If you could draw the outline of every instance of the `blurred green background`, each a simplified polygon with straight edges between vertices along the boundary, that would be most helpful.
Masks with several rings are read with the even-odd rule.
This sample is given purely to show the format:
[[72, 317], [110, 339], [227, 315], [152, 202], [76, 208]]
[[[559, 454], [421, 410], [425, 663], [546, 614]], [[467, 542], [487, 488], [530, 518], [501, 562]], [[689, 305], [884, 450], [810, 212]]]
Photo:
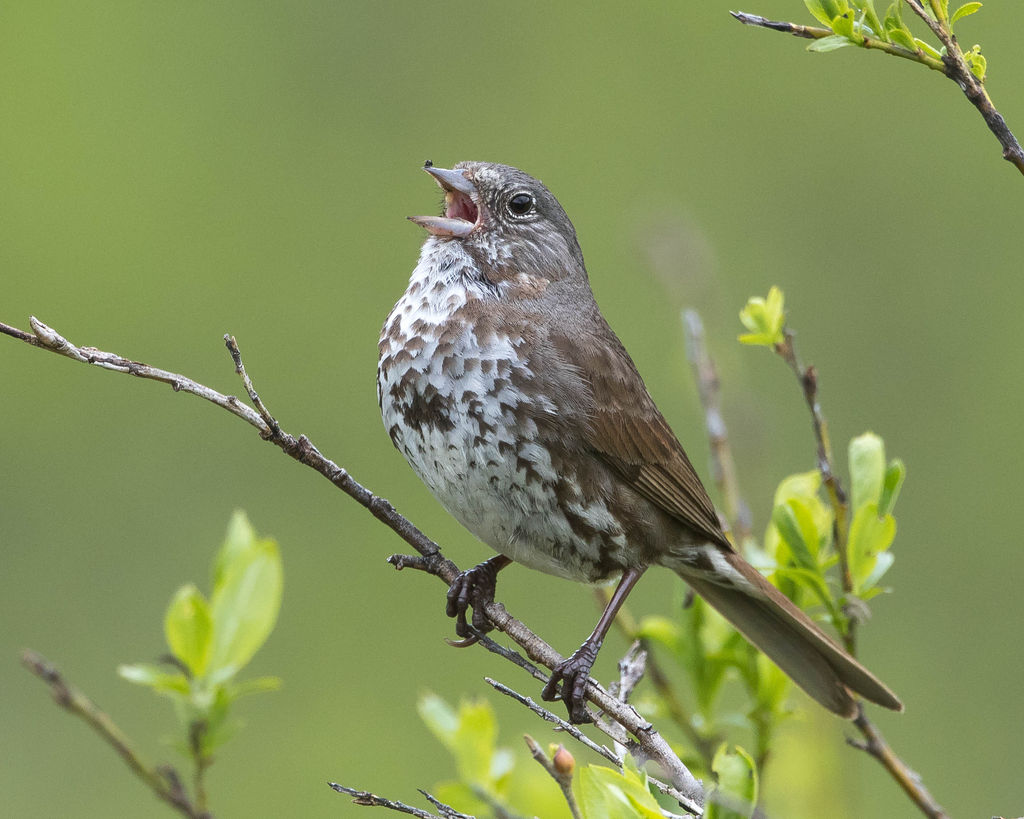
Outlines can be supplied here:
[[[684, 355], [679, 308], [700, 309], [723, 380], [725, 409], [746, 495], [761, 531], [777, 480], [815, 465], [808, 420], [790, 373], [767, 352], [739, 346], [737, 312], [748, 297], [781, 285], [804, 357], [816, 364], [837, 448], [870, 427], [908, 464], [891, 586], [862, 635], [862, 656], [907, 702], [905, 716], [877, 713], [878, 725], [954, 816], [1019, 815], [1024, 809], [1021, 767], [1020, 463], [1021, 459], [1021, 178], [954, 84], [916, 65], [850, 49], [826, 55], [805, 54], [803, 41], [738, 25], [724, 3], [567, 4], [381, 3], [53, 3], [9, 5], [0, 28], [0, 320], [24, 327], [33, 313], [73, 340], [186, 374], [229, 393], [240, 391], [220, 335], [235, 333], [258, 389], [287, 430], [303, 433], [373, 490], [388, 497], [465, 566], [489, 554], [436, 505], [392, 447], [379, 421], [374, 391], [377, 332], [413, 266], [423, 233], [403, 217], [437, 210], [438, 193], [419, 165], [480, 158], [517, 165], [546, 181], [575, 221], [598, 299], [702, 473], [708, 474], [701, 414]], [[192, 579], [208, 590], [208, 567], [234, 507], [246, 508], [258, 531], [278, 537], [285, 557], [285, 596], [279, 627], [249, 672], [283, 676], [284, 690], [240, 704], [249, 726], [222, 753], [210, 776], [211, 803], [219, 816], [362, 816], [323, 785], [329, 779], [411, 801], [453, 768], [415, 714], [415, 698], [426, 690], [493, 699], [505, 743], [517, 748], [524, 729], [546, 742], [552, 734], [482, 684], [487, 673], [536, 696], [540, 687], [481, 650], [449, 650], [441, 584], [417, 573], [396, 574], [383, 560], [404, 544], [321, 478], [287, 459], [228, 414], [156, 384], [102, 373], [0, 338], [0, 540], [0, 723], [4, 740], [0, 787], [9, 816], [171, 816], [83, 726], [58, 710], [16, 659], [25, 645], [43, 652], [115, 716], [151, 758], [174, 758], [157, 739], [175, 729], [169, 706], [115, 676], [118, 663], [151, 660], [163, 650], [161, 619], [173, 589]], [[780, 817], [917, 815], [875, 761], [843, 746], [844, 725], [810, 708], [779, 749], [768, 809]], [[514, 568], [502, 576], [500, 598], [564, 652], [575, 648], [597, 615], [586, 588]], [[989, 90], [1012, 126], [1024, 133], [1018, 4], [994, 1], [959, 26], [964, 44], [982, 43], [990, 65]], [[678, 598], [678, 581], [665, 571], [647, 576], [630, 602], [635, 614], [667, 612]], [[800, 0], [752, 0], [743, 10], [811, 23]], [[621, 641], [605, 648], [596, 673], [609, 679]]]

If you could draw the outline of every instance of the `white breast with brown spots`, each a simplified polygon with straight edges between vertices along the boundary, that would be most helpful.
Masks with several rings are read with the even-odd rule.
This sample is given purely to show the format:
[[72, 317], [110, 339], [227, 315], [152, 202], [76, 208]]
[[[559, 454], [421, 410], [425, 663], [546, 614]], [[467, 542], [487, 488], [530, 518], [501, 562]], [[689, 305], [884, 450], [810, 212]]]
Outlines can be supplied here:
[[[499, 302], [502, 286], [484, 282], [474, 275], [472, 260], [458, 242], [432, 238], [426, 242], [408, 288], [385, 321], [380, 340], [377, 391], [384, 424], [395, 445], [445, 508], [473, 533], [492, 548], [532, 568], [576, 580], [596, 580], [600, 542], [626, 546], [621, 529], [603, 503], [573, 497], [572, 476], [556, 473], [547, 449], [537, 442], [536, 413], [557, 413], [558, 409], [544, 394], [530, 393], [531, 413], [522, 412], [523, 394], [516, 385], [532, 379], [529, 363], [519, 352], [524, 340], [495, 331], [495, 322], [474, 320]], [[555, 486], [577, 522], [575, 529], [557, 504]], [[597, 534], [580, 535], [579, 519]]]

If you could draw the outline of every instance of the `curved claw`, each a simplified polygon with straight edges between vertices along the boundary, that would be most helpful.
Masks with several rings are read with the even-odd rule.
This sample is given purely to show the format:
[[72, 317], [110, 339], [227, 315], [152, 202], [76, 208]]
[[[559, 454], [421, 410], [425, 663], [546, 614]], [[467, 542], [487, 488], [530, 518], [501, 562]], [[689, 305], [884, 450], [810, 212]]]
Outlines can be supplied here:
[[[587, 642], [571, 656], [555, 667], [541, 695], [543, 700], [548, 701], [562, 700], [566, 706], [570, 722], [576, 724], [586, 724], [594, 721], [586, 706], [586, 695], [590, 671], [597, 654]], [[562, 683], [560, 692], [558, 688], [558, 682]]]
[[[465, 639], [456, 642], [448, 641], [453, 645], [464, 647], [474, 644], [480, 638], [473, 632], [483, 634], [493, 629], [484, 612], [486, 605], [494, 600], [497, 573], [513, 561], [503, 555], [497, 555], [458, 575], [452, 583], [447, 594], [446, 615], [456, 618], [455, 629], [457, 635]], [[472, 631], [465, 613], [472, 607]]]

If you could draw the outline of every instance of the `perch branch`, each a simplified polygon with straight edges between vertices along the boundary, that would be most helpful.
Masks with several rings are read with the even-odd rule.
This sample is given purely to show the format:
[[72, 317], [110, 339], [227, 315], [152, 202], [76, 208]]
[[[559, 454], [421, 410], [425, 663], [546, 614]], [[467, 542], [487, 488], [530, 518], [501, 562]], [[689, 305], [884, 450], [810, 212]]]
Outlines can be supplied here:
[[[245, 405], [234, 396], [222, 394], [189, 378], [90, 347], [78, 347], [34, 317], [30, 319], [33, 334], [0, 322], [0, 333], [80, 362], [169, 384], [177, 391], [187, 392], [225, 409], [257, 429], [261, 437], [275, 445], [292, 458], [314, 469], [363, 506], [418, 552], [418, 556], [392, 557], [391, 562], [398, 568], [417, 568], [437, 577], [450, 586], [460, 569], [442, 554], [438, 545], [399, 512], [385, 499], [375, 495], [352, 478], [346, 470], [324, 456], [304, 435], [296, 437], [282, 430], [256, 393], [243, 365], [237, 343], [231, 335], [225, 335], [224, 340], [246, 389], [257, 410]], [[588, 699], [635, 737], [643, 756], [659, 764], [690, 810], [703, 802], [703, 788], [659, 733], [630, 706], [613, 699], [595, 680], [589, 680]], [[493, 602], [485, 607], [485, 613], [493, 625], [521, 646], [531, 660], [552, 668], [563, 661], [561, 655], [507, 611], [501, 603]]]
[[21, 657], [22, 664], [49, 687], [54, 700], [58, 705], [83, 720], [108, 744], [118, 753], [132, 772], [148, 786], [156, 796], [190, 819], [213, 819], [212, 815], [191, 802], [175, 770], [168, 766], [153, 767], [142, 760], [128, 738], [106, 713], [101, 710], [84, 692], [66, 681], [60, 671], [39, 654], [31, 650], [24, 650]]

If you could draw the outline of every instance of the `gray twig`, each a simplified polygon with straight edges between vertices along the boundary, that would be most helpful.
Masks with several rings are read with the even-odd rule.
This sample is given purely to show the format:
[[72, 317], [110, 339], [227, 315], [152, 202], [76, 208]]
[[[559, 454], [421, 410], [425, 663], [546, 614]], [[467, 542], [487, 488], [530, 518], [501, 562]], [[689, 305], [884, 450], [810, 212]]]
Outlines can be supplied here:
[[98, 735], [118, 753], [133, 773], [141, 779], [153, 792], [156, 796], [190, 819], [213, 819], [212, 814], [194, 804], [190, 799], [176, 770], [169, 766], [152, 766], [143, 761], [128, 738], [106, 713], [99, 708], [85, 693], [65, 680], [61, 672], [41, 655], [31, 650], [24, 650], [21, 657], [22, 664], [33, 674], [48, 685], [55, 702], [61, 707], [84, 720]]
[[394, 811], [414, 816], [420, 819], [439, 819], [439, 816], [401, 802], [376, 795], [368, 791], [350, 788], [330, 781], [328, 785], [336, 792], [352, 796], [354, 804], [364, 806], [384, 807]]

